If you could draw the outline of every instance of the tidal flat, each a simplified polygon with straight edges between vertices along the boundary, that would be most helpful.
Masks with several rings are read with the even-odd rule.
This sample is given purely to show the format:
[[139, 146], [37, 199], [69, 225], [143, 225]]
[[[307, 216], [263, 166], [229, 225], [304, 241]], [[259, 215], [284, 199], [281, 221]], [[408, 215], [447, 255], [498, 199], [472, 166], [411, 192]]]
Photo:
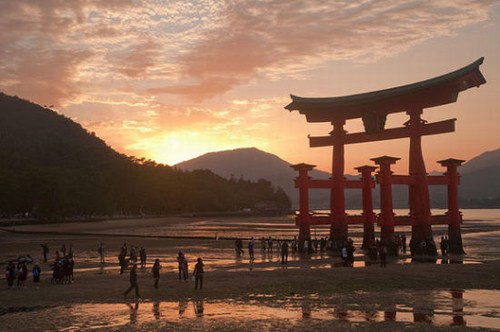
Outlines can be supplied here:
[[[370, 263], [359, 248], [361, 229], [351, 228], [352, 236], [357, 247], [354, 267], [341, 267], [339, 255], [326, 252], [307, 255], [290, 253], [288, 264], [280, 264], [277, 252], [262, 251], [257, 240], [254, 260], [250, 262], [246, 250], [247, 238], [267, 236], [291, 239], [296, 232], [292, 217], [254, 218], [212, 218], [182, 217], [111, 220], [97, 222], [0, 227], [0, 268], [5, 270], [6, 262], [21, 255], [31, 255], [43, 270], [40, 286], [34, 286], [29, 275], [25, 288], [8, 288], [5, 279], [0, 287], [0, 330], [28, 331], [125, 330], [251, 330], [379, 330], [397, 331], [408, 328], [415, 330], [494, 330], [500, 328], [500, 216], [489, 210], [480, 215], [470, 215], [463, 225], [463, 238], [466, 255], [462, 257], [442, 257], [426, 262], [415, 262], [407, 255], [389, 259], [386, 269]], [[123, 243], [147, 248], [148, 264], [137, 271], [141, 298], [122, 296], [129, 285], [129, 270], [120, 276], [117, 256]], [[62, 245], [73, 246], [75, 253], [75, 282], [68, 284], [52, 284], [49, 264]], [[191, 273], [197, 257], [202, 257], [205, 264], [204, 290], [194, 290], [194, 281], [178, 281], [176, 256], [179, 250], [185, 252]], [[159, 288], [154, 289], [151, 267], [155, 258], [160, 258], [162, 266]], [[233, 237], [244, 237], [245, 255], [235, 256]], [[105, 244], [106, 264], [100, 264], [97, 250], [100, 242]], [[50, 249], [48, 263], [42, 263], [41, 243], [47, 243]], [[445, 228], [436, 227], [433, 232], [437, 240], [445, 232]], [[327, 229], [317, 228], [312, 233], [320, 238], [327, 233]], [[410, 231], [400, 228], [401, 233]]]

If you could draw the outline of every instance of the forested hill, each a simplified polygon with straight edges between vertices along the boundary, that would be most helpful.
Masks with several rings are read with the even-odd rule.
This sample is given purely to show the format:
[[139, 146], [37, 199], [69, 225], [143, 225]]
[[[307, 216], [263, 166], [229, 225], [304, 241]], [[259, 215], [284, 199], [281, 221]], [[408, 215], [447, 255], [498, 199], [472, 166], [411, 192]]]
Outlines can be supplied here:
[[[227, 178], [234, 177], [238, 178], [253, 179], [263, 178], [284, 189], [292, 200], [292, 207], [299, 208], [298, 191], [294, 186], [294, 179], [297, 175], [289, 163], [272, 154], [253, 148], [244, 148], [232, 150], [208, 153], [199, 157], [175, 165], [184, 170], [207, 169]], [[466, 162], [459, 170], [461, 174], [461, 184], [459, 188], [459, 200], [462, 208], [500, 208], [500, 149], [486, 152]], [[314, 209], [329, 209], [330, 195], [329, 190], [309, 190], [310, 207]], [[447, 201], [446, 186], [430, 186], [431, 203], [433, 207], [438, 208], [446, 207]], [[393, 190], [393, 203], [396, 208], [408, 208], [408, 186], [396, 185]], [[350, 209], [360, 209], [362, 205], [360, 192], [356, 190], [346, 190], [346, 206]], [[313, 169], [310, 175], [313, 179], [328, 179], [330, 174]], [[373, 192], [375, 206], [379, 206], [379, 191], [378, 186]], [[357, 177], [350, 175], [345, 175], [349, 180]], [[441, 174], [445, 170], [441, 169], [437, 174]]]
[[208, 171], [183, 171], [147, 160], [126, 156], [115, 151], [92, 133], [88, 132], [77, 123], [48, 109], [24, 100], [0, 93], [0, 217], [9, 217], [27, 213], [37, 218], [58, 218], [76, 216], [103, 216], [135, 214], [162, 214], [188, 212], [216, 212], [240, 210], [246, 208], [261, 208], [286, 210], [290, 208], [290, 200], [282, 190], [273, 188], [270, 182], [262, 180], [255, 182], [223, 178]]

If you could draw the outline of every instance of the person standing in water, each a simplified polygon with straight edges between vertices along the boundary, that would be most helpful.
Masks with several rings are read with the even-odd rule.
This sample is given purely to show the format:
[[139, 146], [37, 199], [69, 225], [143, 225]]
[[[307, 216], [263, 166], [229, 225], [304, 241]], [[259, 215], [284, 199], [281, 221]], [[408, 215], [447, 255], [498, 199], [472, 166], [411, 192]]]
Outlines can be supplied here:
[[202, 258], [198, 258], [197, 261], [196, 265], [195, 265], [193, 274], [195, 278], [195, 290], [199, 289], [198, 288], [198, 282], [200, 285], [200, 290], [203, 289], [203, 280], [204, 268], [204, 264], [202, 260]]

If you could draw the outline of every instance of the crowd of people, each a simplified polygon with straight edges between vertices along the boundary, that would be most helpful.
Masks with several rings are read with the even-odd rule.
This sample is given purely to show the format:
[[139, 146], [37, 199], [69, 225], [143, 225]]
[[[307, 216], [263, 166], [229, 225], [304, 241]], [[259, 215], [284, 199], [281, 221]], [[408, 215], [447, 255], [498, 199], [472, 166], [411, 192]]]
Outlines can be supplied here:
[[[21, 256], [14, 260], [10, 260], [7, 265], [5, 274], [8, 286], [13, 287], [15, 286], [21, 288], [26, 287], [26, 282], [28, 278], [29, 271], [29, 267], [32, 263], [31, 274], [33, 279], [33, 283], [37, 288], [40, 282], [42, 270], [39, 264], [29, 255]], [[71, 243], [68, 249], [66, 247], [64, 243], [60, 250], [56, 250], [54, 254], [54, 259], [49, 266], [52, 271], [51, 283], [56, 284], [74, 283], [74, 252]], [[41, 244], [43, 261], [44, 263], [48, 263], [49, 248], [47, 243]]]
[[[337, 244], [326, 236], [319, 239], [305, 240], [301, 246], [296, 236], [291, 240], [273, 238], [269, 236], [259, 238], [261, 252], [269, 257], [277, 255], [279, 264], [287, 264], [289, 252], [308, 254], [327, 251], [334, 248]], [[121, 274], [130, 267], [130, 286], [124, 294], [126, 297], [131, 290], [135, 290], [135, 295], [139, 298], [139, 288], [137, 280], [137, 267], [145, 268], [147, 264], [146, 248], [133, 245], [129, 246], [125, 242], [119, 250], [118, 259]], [[31, 264], [33, 264], [31, 271], [34, 285], [39, 286], [42, 269], [29, 254], [8, 262], [6, 269], [6, 279], [9, 287], [25, 287]], [[55, 250], [54, 259], [49, 265], [52, 271], [51, 283], [58, 284], [74, 283], [74, 252], [71, 243], [67, 249], [64, 243], [59, 250]], [[386, 257], [390, 252], [392, 244], [397, 254], [406, 252], [406, 235], [395, 235], [393, 243], [389, 244], [378, 239], [369, 242], [365, 250], [367, 259], [372, 262], [380, 261], [380, 266], [385, 267], [387, 263]], [[343, 242], [338, 251], [342, 262], [342, 266], [352, 267], [354, 263], [354, 253], [356, 249], [353, 240], [349, 238]], [[183, 252], [179, 251], [176, 259], [178, 267], [178, 281], [188, 282], [190, 276], [188, 260]], [[202, 258], [197, 258], [193, 270], [192, 279], [195, 283], [195, 289], [203, 289], [204, 264]], [[159, 288], [161, 266], [160, 259], [156, 258], [151, 268], [154, 288]], [[252, 236], [248, 241], [248, 257], [252, 263], [255, 258], [254, 254], [256, 241]], [[234, 243], [235, 252], [238, 257], [245, 254], [242, 238], [237, 238]], [[440, 242], [441, 255], [446, 256], [449, 250], [449, 239], [442, 235]], [[101, 265], [106, 263], [105, 244], [101, 242], [97, 249]], [[49, 246], [44, 242], [41, 246], [43, 262], [48, 263]]]

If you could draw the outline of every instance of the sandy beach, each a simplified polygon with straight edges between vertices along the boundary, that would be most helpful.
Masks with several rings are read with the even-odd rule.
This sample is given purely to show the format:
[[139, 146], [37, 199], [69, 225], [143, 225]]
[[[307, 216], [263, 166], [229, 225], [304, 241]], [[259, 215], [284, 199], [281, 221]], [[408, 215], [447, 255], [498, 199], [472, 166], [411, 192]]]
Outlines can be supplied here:
[[[341, 267], [339, 256], [325, 253], [307, 255], [291, 254], [287, 265], [280, 264], [277, 253], [262, 252], [257, 241], [255, 262], [250, 262], [247, 255], [236, 257], [230, 234], [241, 234], [245, 238], [254, 231], [258, 237], [263, 233], [293, 235], [293, 224], [289, 225], [289, 217], [233, 219], [228, 217], [219, 219], [171, 218], [115, 220], [87, 223], [32, 225], [3, 227], [0, 233], [2, 270], [7, 260], [29, 253], [42, 267], [41, 285], [34, 288], [30, 274], [26, 287], [9, 289], [4, 279], [0, 289], [0, 330], [86, 330], [93, 329], [116, 330], [155, 330], [164, 329], [187, 330], [330, 330], [334, 328], [345, 330], [400, 330], [408, 327], [418, 330], [446, 330], [451, 326], [461, 329], [494, 329], [500, 327], [500, 230], [497, 222], [469, 221], [464, 228], [465, 257], [438, 258], [435, 263], [411, 263], [411, 258], [403, 255], [389, 260], [387, 268], [368, 264], [358, 248], [354, 268]], [[51, 273], [49, 263], [42, 263], [40, 243], [47, 243], [50, 249], [49, 258], [63, 245], [73, 244], [75, 252], [75, 282], [71, 284], [50, 284]], [[141, 296], [138, 300], [131, 293], [124, 299], [123, 292], [129, 287], [129, 271], [120, 276], [117, 256], [122, 243], [146, 247], [148, 255], [148, 266], [137, 271]], [[191, 273], [197, 256], [205, 260], [204, 290], [194, 290], [194, 281], [182, 282], [178, 280], [176, 256], [178, 251], [186, 253]], [[160, 288], [154, 289], [151, 268], [154, 258], [159, 258], [162, 264]], [[106, 245], [106, 264], [100, 265], [97, 251], [100, 241]], [[188, 231], [189, 227], [199, 230], [196, 234]], [[354, 240], [358, 243], [357, 232], [353, 230]]]

